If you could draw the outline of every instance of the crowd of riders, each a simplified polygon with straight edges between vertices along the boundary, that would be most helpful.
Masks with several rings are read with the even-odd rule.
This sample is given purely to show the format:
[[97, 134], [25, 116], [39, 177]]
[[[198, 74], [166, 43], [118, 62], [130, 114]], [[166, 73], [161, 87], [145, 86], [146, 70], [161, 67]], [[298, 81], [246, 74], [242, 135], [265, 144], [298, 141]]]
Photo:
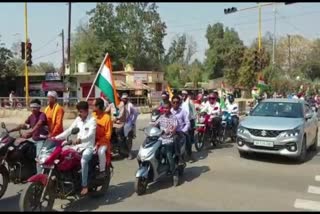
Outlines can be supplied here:
[[[30, 108], [32, 112], [25, 122], [10, 130], [8, 132], [18, 131], [23, 129], [26, 130], [21, 137], [17, 139], [16, 143], [22, 142], [27, 139], [35, 143], [36, 147], [36, 155], [37, 157], [46, 139], [57, 140], [66, 140], [66, 138], [71, 132], [73, 128], [77, 127], [79, 131], [76, 137], [72, 142], [71, 148], [82, 154], [81, 159], [81, 177], [82, 186], [81, 195], [86, 195], [88, 192], [88, 165], [94, 153], [98, 154], [99, 160], [100, 176], [103, 177], [106, 163], [111, 163], [111, 138], [113, 130], [118, 138], [123, 139], [131, 129], [135, 133], [135, 125], [137, 117], [139, 113], [128, 99], [128, 95], [124, 94], [120, 97], [121, 101], [117, 109], [107, 99], [97, 98], [93, 101], [92, 114], [89, 108], [89, 103], [86, 101], [80, 101], [76, 106], [78, 112], [78, 116], [66, 130], [63, 129], [64, 109], [57, 101], [58, 95], [54, 90], [47, 93], [48, 105], [42, 113], [41, 108], [41, 102], [37, 99], [31, 100], [30, 104]], [[41, 173], [41, 169], [37, 163], [37, 173]], [[130, 150], [129, 152], [129, 159], [133, 157]]]

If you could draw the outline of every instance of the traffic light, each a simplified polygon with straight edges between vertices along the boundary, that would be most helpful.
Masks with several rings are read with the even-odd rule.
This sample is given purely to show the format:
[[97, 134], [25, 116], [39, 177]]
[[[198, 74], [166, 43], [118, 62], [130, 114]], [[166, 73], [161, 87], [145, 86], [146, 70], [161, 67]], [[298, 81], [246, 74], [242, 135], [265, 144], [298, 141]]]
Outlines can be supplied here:
[[224, 9], [224, 14], [228, 14], [233, 13], [237, 11], [237, 8], [235, 7], [230, 8]]
[[21, 59], [24, 60], [25, 58], [25, 42], [21, 42]]
[[32, 66], [32, 43], [28, 42], [27, 47], [27, 54], [26, 52], [27, 55], [26, 56], [27, 66]]

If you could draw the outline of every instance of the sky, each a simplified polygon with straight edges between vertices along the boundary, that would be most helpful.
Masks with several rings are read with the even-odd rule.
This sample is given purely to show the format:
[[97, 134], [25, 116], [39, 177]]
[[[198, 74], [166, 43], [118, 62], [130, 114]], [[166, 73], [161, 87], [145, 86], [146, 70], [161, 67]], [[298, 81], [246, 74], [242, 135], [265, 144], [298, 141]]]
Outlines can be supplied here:
[[[245, 45], [250, 45], [254, 39], [258, 36], [258, 9], [247, 10], [227, 15], [224, 14], [224, 8], [235, 7], [239, 10], [245, 8], [258, 5], [254, 2], [248, 3], [238, 3], [157, 3], [160, 16], [167, 26], [166, 35], [163, 42], [165, 48], [168, 49], [173, 38], [177, 35], [184, 33], [192, 37], [197, 44], [197, 52], [194, 57], [202, 61], [205, 59], [205, 51], [208, 47], [207, 41], [205, 35], [207, 26], [219, 22], [223, 23], [227, 27], [233, 27], [239, 34]], [[40, 62], [51, 62], [57, 66], [61, 66], [62, 58], [61, 38], [59, 35], [63, 28], [65, 37], [65, 48], [67, 44], [68, 18], [68, 7], [67, 3], [30, 3], [28, 5], [28, 34], [33, 46], [33, 63], [36, 64]], [[299, 34], [310, 39], [320, 38], [318, 23], [320, 19], [320, 3], [300, 3], [285, 5], [282, 2], [275, 5], [276, 11], [276, 38], [290, 34]], [[0, 41], [4, 43], [7, 48], [11, 48], [13, 43], [25, 40], [24, 17], [24, 3], [0, 3]], [[71, 28], [73, 32], [80, 23], [88, 21], [88, 17], [85, 13], [95, 7], [96, 3], [72, 3], [72, 19]], [[274, 29], [274, 6], [267, 6], [262, 8], [262, 36], [268, 31], [273, 33]]]

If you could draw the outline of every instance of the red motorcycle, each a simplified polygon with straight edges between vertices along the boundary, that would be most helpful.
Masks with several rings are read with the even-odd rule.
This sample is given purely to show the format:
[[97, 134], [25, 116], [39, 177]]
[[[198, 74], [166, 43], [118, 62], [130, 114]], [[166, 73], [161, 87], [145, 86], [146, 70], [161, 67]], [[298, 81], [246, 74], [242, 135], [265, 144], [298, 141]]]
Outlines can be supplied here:
[[[198, 114], [196, 122], [195, 135], [195, 147], [197, 151], [201, 151], [203, 148], [206, 141], [206, 140], [210, 140], [213, 146], [216, 146], [215, 140], [216, 142], [217, 138], [217, 137], [214, 130], [216, 129], [214, 128], [212, 122], [213, 116], [210, 115], [204, 112]], [[217, 106], [214, 110], [218, 110]]]
[[[79, 194], [82, 188], [81, 183], [81, 154], [80, 154], [72, 148], [62, 149], [65, 145], [70, 145], [69, 135], [66, 142], [60, 141], [46, 140], [41, 150], [37, 160], [43, 169], [43, 173], [35, 175], [28, 179], [29, 183], [21, 195], [19, 205], [20, 211], [51, 211], [53, 207], [56, 198], [67, 199], [68, 197], [79, 198]], [[96, 196], [103, 194], [108, 189], [111, 176], [110, 168], [112, 164], [107, 162], [105, 172], [106, 175], [102, 178], [98, 179], [97, 176], [99, 173], [99, 161], [98, 156], [95, 152], [89, 163], [88, 183], [89, 195]], [[74, 128], [71, 133], [71, 135], [75, 135], [79, 132], [79, 128]]]

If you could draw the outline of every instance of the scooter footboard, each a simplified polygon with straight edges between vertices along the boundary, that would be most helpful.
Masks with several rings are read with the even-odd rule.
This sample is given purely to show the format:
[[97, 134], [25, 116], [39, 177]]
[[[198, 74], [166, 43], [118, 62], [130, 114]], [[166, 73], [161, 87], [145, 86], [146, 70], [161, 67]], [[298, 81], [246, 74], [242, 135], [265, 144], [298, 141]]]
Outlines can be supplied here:
[[45, 174], [37, 174], [33, 176], [28, 179], [28, 180], [26, 181], [35, 183], [37, 182], [41, 182], [44, 186], [47, 185], [48, 180], [48, 176]]

